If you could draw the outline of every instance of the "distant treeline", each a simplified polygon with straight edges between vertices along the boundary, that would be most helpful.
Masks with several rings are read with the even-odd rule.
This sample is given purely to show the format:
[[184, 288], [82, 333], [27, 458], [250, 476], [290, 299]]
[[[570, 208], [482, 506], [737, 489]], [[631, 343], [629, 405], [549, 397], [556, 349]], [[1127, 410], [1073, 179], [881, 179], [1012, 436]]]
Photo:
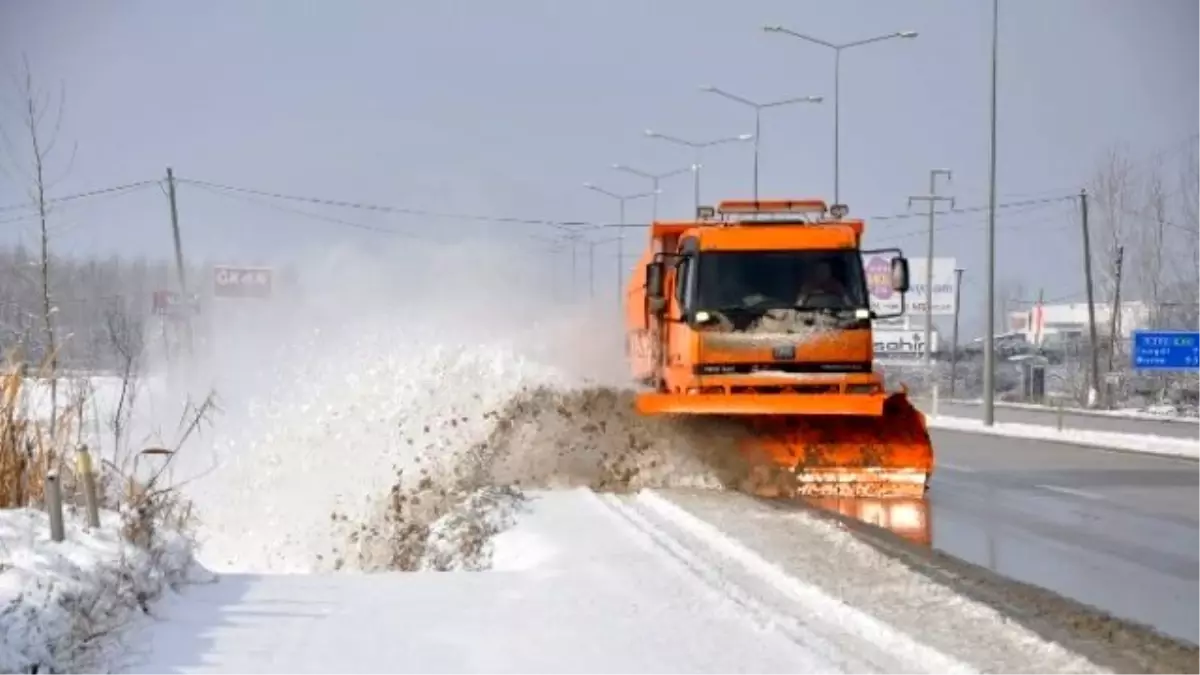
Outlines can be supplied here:
[[[49, 266], [49, 282], [55, 340], [59, 347], [60, 368], [114, 369], [121, 361], [113, 343], [113, 331], [143, 330], [152, 315], [152, 299], [154, 290], [173, 288], [174, 266], [163, 260], [111, 257], [105, 259], [52, 256]], [[0, 248], [0, 349], [7, 353], [19, 347], [25, 361], [37, 364], [48, 354], [43, 324], [42, 278], [39, 254], [28, 247]], [[191, 278], [200, 278], [200, 268], [188, 270]]]

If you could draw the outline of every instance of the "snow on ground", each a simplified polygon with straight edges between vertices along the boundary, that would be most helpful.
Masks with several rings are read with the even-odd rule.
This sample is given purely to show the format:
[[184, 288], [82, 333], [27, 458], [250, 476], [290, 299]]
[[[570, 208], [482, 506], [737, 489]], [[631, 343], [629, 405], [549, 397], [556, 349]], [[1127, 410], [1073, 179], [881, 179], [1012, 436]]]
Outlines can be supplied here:
[[[1200, 423], [1200, 419], [1181, 413], [1176, 406], [1169, 404], [1156, 404], [1141, 408], [1134, 408], [1111, 410], [1105, 410], [1070, 407], [1063, 408], [1064, 412], [1075, 415], [1114, 417], [1124, 419], [1193, 424]], [[997, 407], [1034, 410], [1045, 412], [1054, 412], [1058, 409], [1053, 406], [1030, 403], [998, 401], [993, 404]], [[947, 403], [970, 405], [983, 405], [982, 399], [942, 399]]]
[[[529, 493], [513, 524], [492, 540], [494, 564], [490, 570], [472, 573], [225, 575], [215, 584], [188, 588], [165, 607], [166, 620], [148, 628], [140, 648], [123, 666], [131, 672], [791, 672], [1098, 672], [1089, 662], [1040, 643], [992, 612], [990, 642], [977, 646], [987, 657], [979, 664], [952, 657], [782, 571], [720, 532], [703, 530], [703, 524], [651, 494], [630, 498], [578, 489]], [[914, 634], [931, 621], [941, 626], [954, 624], [962, 606], [926, 603], [905, 627]], [[965, 639], [978, 640], [978, 617]]]
[[1200, 444], [1197, 440], [1153, 435], [1074, 429], [1059, 429], [1043, 425], [995, 422], [990, 428], [977, 419], [927, 415], [928, 427], [1009, 437], [1061, 442], [1110, 449], [1193, 458], [1200, 458]]
[[131, 547], [120, 539], [121, 518], [116, 512], [101, 512], [101, 528], [89, 532], [77, 516], [66, 518], [64, 542], [51, 541], [47, 514], [33, 509], [0, 510], [0, 627], [0, 672], [88, 672], [100, 669], [119, 649], [119, 642], [127, 625], [140, 619], [144, 607], [162, 595], [167, 588], [198, 578], [189, 541], [177, 533], [163, 531], [160, 545], [151, 554]]

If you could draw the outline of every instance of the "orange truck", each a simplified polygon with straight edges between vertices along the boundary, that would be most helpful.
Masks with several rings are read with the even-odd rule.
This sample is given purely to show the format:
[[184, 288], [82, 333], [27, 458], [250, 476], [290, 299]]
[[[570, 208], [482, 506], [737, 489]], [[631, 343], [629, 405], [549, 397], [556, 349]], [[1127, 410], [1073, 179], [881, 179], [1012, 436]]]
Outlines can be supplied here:
[[[903, 315], [909, 264], [898, 249], [862, 251], [863, 221], [847, 218], [845, 207], [812, 200], [734, 200], [699, 208], [694, 220], [653, 222], [646, 247], [626, 287], [626, 349], [634, 380], [645, 389], [636, 396], [636, 409], [643, 415], [707, 415], [735, 419], [747, 428], [741, 450], [790, 480], [796, 493], [811, 495], [886, 496], [924, 494], [933, 471], [933, 454], [924, 416], [911, 405], [905, 391], [886, 392], [882, 375], [874, 370], [872, 320]], [[863, 254], [892, 254], [887, 282], [901, 297], [901, 311], [893, 315], [879, 315], [870, 308]]]

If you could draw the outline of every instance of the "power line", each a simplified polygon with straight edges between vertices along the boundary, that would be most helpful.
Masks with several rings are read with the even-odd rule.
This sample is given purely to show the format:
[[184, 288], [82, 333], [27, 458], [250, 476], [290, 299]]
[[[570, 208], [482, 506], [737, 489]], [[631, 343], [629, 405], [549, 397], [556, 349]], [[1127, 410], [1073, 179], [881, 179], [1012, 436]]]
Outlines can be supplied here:
[[[1004, 209], [1069, 201], [1078, 199], [1078, 194], [1069, 194], [1053, 197], [1013, 201], [997, 204], [996, 209]], [[890, 220], [896, 220], [914, 218], [928, 218], [928, 213], [920, 213], [905, 212], [888, 215], [872, 216], [865, 218], [869, 221]], [[990, 207], [986, 205], [972, 207], [954, 208], [939, 211], [935, 211], [935, 215], [942, 215], [974, 213], [987, 211]]]
[[[56, 204], [89, 198], [117, 192], [130, 191], [159, 183], [158, 179], [138, 182], [59, 197], [46, 199], [46, 204]], [[0, 207], [0, 212], [39, 208], [37, 203], [24, 203], [26, 204], [11, 205]]]
[[[957, 230], [957, 231], [977, 229], [985, 227], [987, 223], [986, 219], [969, 221], [969, 223], [952, 223], [936, 226], [935, 231]], [[1022, 229], [1043, 223], [1054, 218], [1066, 218], [1069, 214], [1065, 211], [1061, 211], [1044, 218], [1040, 218], [1034, 221], [1026, 221], [1008, 224], [1002, 228], [1007, 230]], [[927, 231], [919, 230], [914, 230], [909, 232], [897, 233], [888, 232], [879, 237], [871, 237], [872, 245], [879, 241], [890, 241], [906, 239], [910, 237], [927, 234]], [[1016, 212], [1003, 214], [999, 217], [1013, 217], [1041, 210], [1048, 204], [1038, 204], [1026, 207]], [[1074, 223], [1065, 223], [1062, 227], [1071, 225]]]
[[[266, 208], [325, 222], [370, 231], [402, 237], [418, 239], [426, 239], [417, 234], [355, 222], [271, 203], [241, 194], [232, 194], [228, 191], [215, 189], [204, 185], [192, 183], [198, 188], [206, 192], [231, 199], [236, 199]], [[176, 180], [181, 183], [186, 182], [182, 179]]]
[[[1017, 200], [996, 205], [997, 210], [1016, 208], [1026, 206], [1036, 206], [1064, 202], [1072, 202], [1078, 199], [1078, 194], [1071, 194], [1037, 199]], [[891, 214], [867, 216], [862, 219], [866, 222], [918, 218], [928, 218], [928, 213], [899, 212]], [[946, 209], [935, 212], [935, 216], [976, 213], [988, 211], [989, 205]], [[602, 225], [599, 227], [632, 227], [645, 228], [651, 225], [647, 223], [630, 223], [622, 226], [618, 224], [608, 225]]]
[[595, 226], [596, 223], [585, 221], [566, 221], [545, 219], [493, 216], [435, 211], [404, 207], [399, 207], [314, 197], [308, 197], [233, 186], [194, 179], [178, 178], [178, 182], [214, 189], [298, 202], [360, 210], [438, 218], [482, 222], [520, 224], [550, 226]]

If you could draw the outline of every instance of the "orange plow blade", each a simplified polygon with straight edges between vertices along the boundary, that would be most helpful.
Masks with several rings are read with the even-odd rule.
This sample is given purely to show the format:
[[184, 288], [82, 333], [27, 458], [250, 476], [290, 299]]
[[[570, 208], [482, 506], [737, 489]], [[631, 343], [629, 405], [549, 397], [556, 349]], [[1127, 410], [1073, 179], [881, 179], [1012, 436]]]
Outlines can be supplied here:
[[710, 415], [730, 416], [744, 422], [749, 433], [741, 443], [741, 449], [757, 467], [787, 475], [790, 492], [803, 495], [888, 496], [923, 496], [933, 471], [933, 452], [923, 415], [910, 404], [905, 393], [888, 395], [679, 395], [649, 394], [639, 397], [638, 409], [645, 414]]

